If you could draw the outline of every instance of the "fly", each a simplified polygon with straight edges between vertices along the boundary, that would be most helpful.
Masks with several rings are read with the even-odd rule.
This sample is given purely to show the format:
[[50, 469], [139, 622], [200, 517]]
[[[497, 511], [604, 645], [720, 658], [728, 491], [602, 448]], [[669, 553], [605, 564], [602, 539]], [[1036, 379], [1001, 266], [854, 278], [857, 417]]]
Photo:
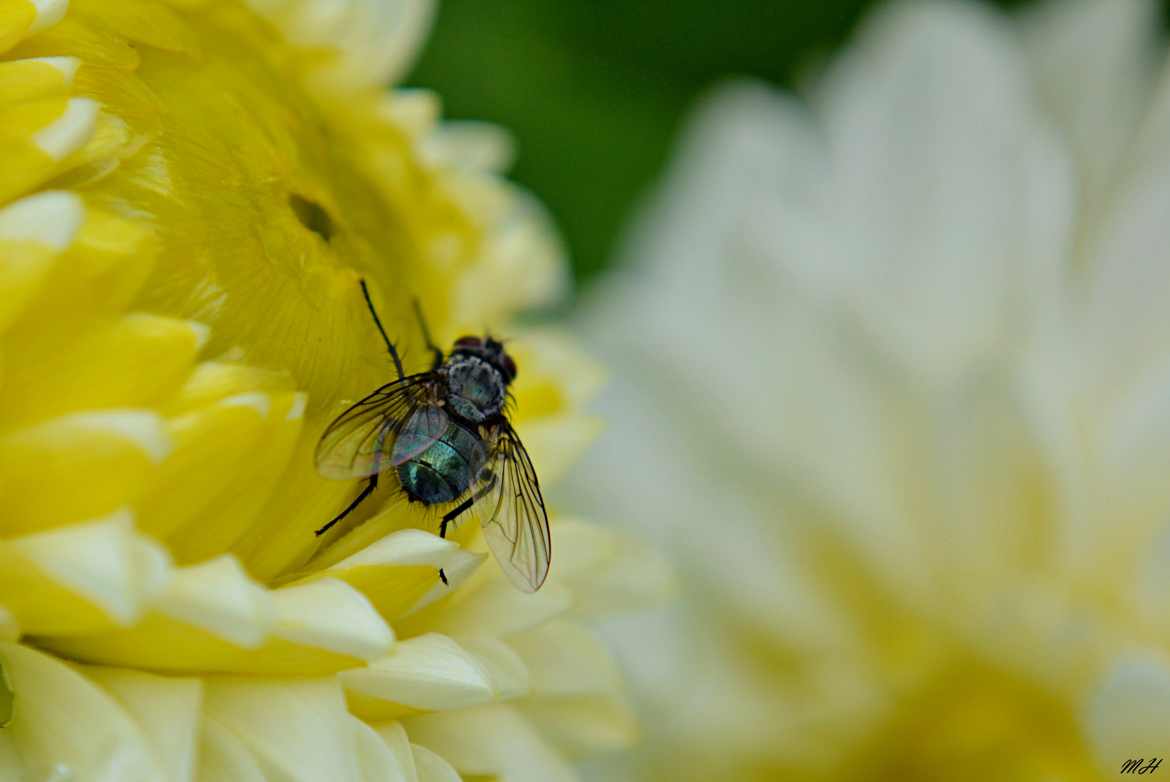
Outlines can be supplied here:
[[399, 489], [409, 501], [444, 510], [438, 534], [445, 538], [449, 525], [469, 511], [480, 519], [488, 545], [507, 576], [521, 591], [536, 592], [547, 578], [551, 557], [551, 539], [547, 515], [534, 466], [507, 416], [508, 389], [518, 370], [502, 343], [490, 337], [465, 336], [457, 339], [447, 355], [434, 344], [417, 299], [413, 305], [425, 343], [433, 358], [430, 370], [406, 376], [395, 344], [387, 337], [363, 279], [360, 286], [367, 306], [393, 363], [398, 378], [378, 389], [343, 412], [325, 430], [315, 450], [316, 469], [325, 477], [336, 479], [368, 478], [359, 495], [339, 514], [315, 532], [319, 536], [348, 515], [377, 488], [381, 474], [394, 471]]

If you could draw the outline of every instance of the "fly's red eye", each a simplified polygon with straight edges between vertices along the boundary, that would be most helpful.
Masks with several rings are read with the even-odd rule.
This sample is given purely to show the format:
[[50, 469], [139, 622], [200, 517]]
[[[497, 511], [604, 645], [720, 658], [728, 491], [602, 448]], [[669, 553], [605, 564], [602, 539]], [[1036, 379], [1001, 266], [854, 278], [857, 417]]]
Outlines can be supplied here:
[[482, 347], [482, 342], [481, 338], [473, 336], [464, 336], [457, 339], [454, 344], [454, 348], [477, 348]]
[[509, 375], [509, 380], [514, 380], [517, 375], [517, 368], [513, 359], [508, 355], [504, 353], [502, 360], [503, 366], [505, 370]]

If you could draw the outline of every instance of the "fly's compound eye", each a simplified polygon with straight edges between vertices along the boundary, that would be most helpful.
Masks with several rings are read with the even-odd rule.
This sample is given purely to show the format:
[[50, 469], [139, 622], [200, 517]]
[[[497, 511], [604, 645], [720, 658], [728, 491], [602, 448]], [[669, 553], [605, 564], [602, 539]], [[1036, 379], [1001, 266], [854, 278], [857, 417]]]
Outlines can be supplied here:
[[478, 348], [482, 347], [483, 343], [479, 337], [471, 336], [464, 336], [457, 339], [454, 344], [454, 349], [467, 348]]
[[515, 362], [507, 353], [502, 356], [502, 364], [504, 369], [508, 376], [508, 380], [510, 381], [515, 379], [517, 375], [517, 368]]

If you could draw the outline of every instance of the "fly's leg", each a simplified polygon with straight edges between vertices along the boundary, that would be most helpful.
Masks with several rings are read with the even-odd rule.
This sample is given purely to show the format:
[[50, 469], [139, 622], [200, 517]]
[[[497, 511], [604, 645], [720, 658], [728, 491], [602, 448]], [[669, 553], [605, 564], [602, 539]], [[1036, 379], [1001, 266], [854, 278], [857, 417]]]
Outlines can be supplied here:
[[428, 326], [422, 311], [421, 306], [417, 298], [412, 301], [415, 312], [427, 349], [432, 353], [433, 357], [432, 371], [437, 370], [442, 364], [444, 360], [444, 354], [442, 350], [435, 345], [430, 333]]
[[323, 534], [353, 511], [363, 501], [373, 492], [378, 483], [378, 474], [374, 473], [369, 479], [366, 485], [354, 500], [339, 514], [322, 527], [315, 531], [315, 535], [319, 536]]
[[389, 354], [394, 364], [397, 374], [397, 379], [401, 380], [405, 375], [399, 355], [393, 342], [388, 338], [370, 297], [367, 285], [365, 280], [361, 278], [360, 283], [361, 289], [368, 308], [376, 326], [385, 344]]
[[[486, 496], [495, 486], [497, 479], [496, 474], [491, 474], [486, 483], [481, 488], [443, 516], [440, 524], [439, 537], [445, 538], [448, 525], [453, 522], [456, 518], [471, 508], [474, 503]], [[441, 581], [446, 585], [448, 581], [443, 570], [440, 569], [439, 574]]]

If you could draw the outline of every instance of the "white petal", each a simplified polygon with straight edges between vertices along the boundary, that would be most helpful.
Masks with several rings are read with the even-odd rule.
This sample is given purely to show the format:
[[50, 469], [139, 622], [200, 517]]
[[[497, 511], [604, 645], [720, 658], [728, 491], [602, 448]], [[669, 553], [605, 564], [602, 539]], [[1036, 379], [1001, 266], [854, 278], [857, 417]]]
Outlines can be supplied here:
[[1140, 758], [1165, 757], [1166, 746], [1170, 746], [1170, 666], [1164, 657], [1151, 651], [1135, 651], [1116, 661], [1085, 705], [1083, 721], [1101, 771], [1106, 774], [1115, 774], [1128, 759]]
[[239, 738], [213, 720], [209, 719], [203, 721], [203, 728], [200, 744], [197, 782], [222, 782], [227, 779], [236, 782], [265, 782], [265, 777], [255, 758]]
[[1117, 180], [1149, 98], [1158, 35], [1156, 17], [1157, 5], [1150, 0], [1121, 0], [1113, 3], [1096, 0], [1046, 2], [1026, 16], [1024, 28], [1043, 106], [1054, 117], [1057, 128], [1071, 148], [1079, 168], [1082, 218], [1091, 225], [1107, 196], [1107, 188]]
[[418, 773], [419, 782], [460, 782], [461, 778], [454, 768], [444, 759], [424, 747], [413, 745], [411, 747]]

